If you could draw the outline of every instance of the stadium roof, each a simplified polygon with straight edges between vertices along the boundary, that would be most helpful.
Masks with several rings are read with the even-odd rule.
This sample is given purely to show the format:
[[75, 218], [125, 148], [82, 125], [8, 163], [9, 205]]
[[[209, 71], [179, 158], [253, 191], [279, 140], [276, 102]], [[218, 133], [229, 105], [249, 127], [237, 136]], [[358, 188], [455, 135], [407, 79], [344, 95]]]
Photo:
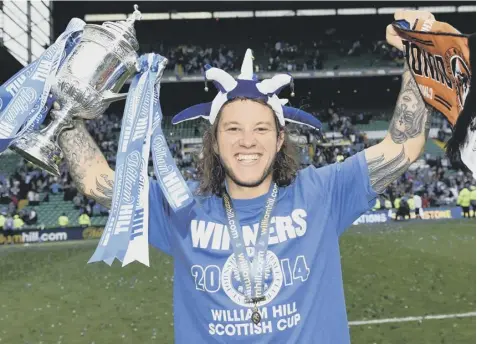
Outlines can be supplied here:
[[438, 2], [420, 1], [409, 2], [395, 1], [358, 2], [342, 1], [337, 2], [325, 1], [284, 1], [280, 2], [264, 1], [148, 1], [58, 1], [54, 3], [53, 12], [53, 16], [55, 20], [55, 33], [62, 30], [71, 17], [84, 18], [86, 14], [108, 14], [115, 13], [120, 14], [131, 13], [135, 3], [137, 3], [141, 11], [147, 13], [160, 13], [197, 12], [236, 11], [256, 11], [279, 10], [321, 9], [366, 8], [373, 7], [377, 8], [384, 7], [389, 7], [400, 8], [408, 6], [418, 7], [421, 6], [454, 6], [471, 5], [475, 6], [475, 2], [467, 1], [442, 1]]

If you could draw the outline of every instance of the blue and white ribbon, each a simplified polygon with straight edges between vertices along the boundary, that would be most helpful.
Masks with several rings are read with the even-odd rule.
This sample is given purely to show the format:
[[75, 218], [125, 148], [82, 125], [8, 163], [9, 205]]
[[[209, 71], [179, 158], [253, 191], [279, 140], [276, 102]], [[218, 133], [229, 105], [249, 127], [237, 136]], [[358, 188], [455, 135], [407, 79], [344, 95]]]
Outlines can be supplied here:
[[154, 113], [152, 141], [152, 153], [154, 165], [154, 172], [160, 187], [171, 208], [175, 212], [187, 206], [193, 202], [194, 198], [184, 179], [176, 165], [168, 146], [161, 126], [163, 116], [159, 101], [159, 85], [157, 85], [157, 92], [154, 98]]
[[50, 95], [50, 91], [56, 77], [59, 66], [63, 63], [79, 41], [85, 25], [83, 21], [74, 17], [69, 23], [66, 29], [50, 47], [35, 61], [21, 70], [0, 87], [0, 153], [6, 150], [15, 138], [22, 136], [28, 131], [38, 128], [44, 120], [54, 101]]
[[[160, 127], [162, 116], [159, 101], [159, 86], [158, 81], [165, 67], [166, 59], [157, 54], [142, 55], [139, 61], [140, 73], [134, 77], [129, 90], [123, 120], [116, 161], [115, 181], [110, 215], [97, 248], [89, 262], [103, 261], [111, 265], [115, 257], [123, 262], [123, 267], [133, 261], [138, 261], [149, 266], [148, 235], [148, 217], [149, 211], [148, 196], [149, 192], [148, 163], [151, 146], [151, 135], [154, 143], [154, 139], [162, 134]], [[153, 151], [155, 166], [158, 159], [172, 165], [168, 170], [168, 174], [157, 175], [164, 193], [174, 211], [182, 208], [193, 202], [193, 197], [174, 163], [168, 148], [165, 155], [159, 146], [155, 147], [153, 142]], [[181, 189], [183, 184], [190, 196], [186, 197]], [[161, 142], [165, 142], [164, 136]]]

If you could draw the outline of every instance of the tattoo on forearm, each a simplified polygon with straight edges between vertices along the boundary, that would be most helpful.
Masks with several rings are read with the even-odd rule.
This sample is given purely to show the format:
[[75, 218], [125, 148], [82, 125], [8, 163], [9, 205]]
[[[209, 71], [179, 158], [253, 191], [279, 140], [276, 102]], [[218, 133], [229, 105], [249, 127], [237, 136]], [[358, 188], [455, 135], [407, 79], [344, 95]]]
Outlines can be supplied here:
[[[419, 155], [422, 150], [429, 135], [431, 124], [433, 111], [431, 107], [426, 104], [421, 95], [418, 86], [407, 67], [405, 67], [401, 90], [389, 129], [389, 135], [392, 143], [388, 141], [382, 148], [374, 150], [371, 147], [367, 154], [367, 161], [371, 184], [377, 193], [383, 193], [388, 185], [402, 175]], [[416, 138], [417, 140], [409, 141]]]
[[389, 160], [386, 160], [384, 154], [370, 159], [367, 161], [371, 184], [374, 190], [379, 194], [384, 192], [386, 188], [390, 183], [398, 178], [407, 170], [411, 163], [409, 159], [405, 154], [404, 147], [403, 145], [401, 152], [395, 157]]
[[113, 180], [109, 179], [108, 175], [104, 174], [100, 174], [101, 179], [106, 185], [101, 184], [97, 177], [96, 180], [96, 190], [90, 189], [90, 196], [99, 203], [109, 208], [110, 208], [112, 201], [114, 184]]
[[432, 117], [431, 116], [431, 111], [422, 98], [417, 85], [409, 70], [403, 74], [403, 84], [389, 129], [390, 135], [394, 142], [400, 144], [404, 143], [409, 139], [415, 138], [422, 134], [424, 134], [427, 138], [429, 131]]
[[59, 144], [63, 152], [69, 168], [69, 172], [79, 191], [83, 193], [85, 192], [85, 180], [88, 170], [93, 164], [97, 162], [99, 156], [102, 158], [102, 154], [99, 148], [89, 134], [82, 120], [76, 120], [74, 128], [63, 132], [59, 137]]

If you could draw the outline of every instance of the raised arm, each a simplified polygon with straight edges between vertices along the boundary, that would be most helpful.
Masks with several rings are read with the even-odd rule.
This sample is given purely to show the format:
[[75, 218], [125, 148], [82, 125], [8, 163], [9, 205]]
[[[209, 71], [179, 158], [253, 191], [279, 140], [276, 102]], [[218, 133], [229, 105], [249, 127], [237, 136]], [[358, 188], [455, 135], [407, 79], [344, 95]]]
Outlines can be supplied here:
[[68, 165], [70, 174], [79, 191], [86, 196], [95, 200], [102, 205], [108, 208], [111, 208], [114, 180], [114, 172], [109, 166], [104, 156], [95, 142], [87, 130], [83, 120], [76, 120], [74, 129], [63, 132], [59, 138], [59, 144], [65, 156], [65, 159]]
[[420, 94], [418, 87], [406, 65], [402, 78], [402, 85], [401, 89], [387, 135], [382, 142], [365, 150], [365, 154], [372, 186], [377, 193], [383, 193], [388, 185], [404, 173], [413, 162], [417, 160], [424, 150], [424, 146], [429, 134], [433, 110], [425, 103]]

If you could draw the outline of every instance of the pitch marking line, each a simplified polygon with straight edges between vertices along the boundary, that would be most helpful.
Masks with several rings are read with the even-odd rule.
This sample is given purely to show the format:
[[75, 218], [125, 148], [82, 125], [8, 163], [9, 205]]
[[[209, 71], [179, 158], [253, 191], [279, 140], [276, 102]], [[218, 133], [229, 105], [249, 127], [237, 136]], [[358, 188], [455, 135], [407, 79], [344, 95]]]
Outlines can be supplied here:
[[454, 314], [436, 315], [419, 316], [411, 317], [395, 318], [383, 319], [372, 320], [356, 321], [351, 321], [348, 323], [350, 327], [351, 326], [368, 325], [373, 324], [392, 323], [405, 322], [418, 321], [422, 322], [424, 320], [446, 319], [453, 318], [476, 317], [476, 312], [469, 312], [467, 313]]

